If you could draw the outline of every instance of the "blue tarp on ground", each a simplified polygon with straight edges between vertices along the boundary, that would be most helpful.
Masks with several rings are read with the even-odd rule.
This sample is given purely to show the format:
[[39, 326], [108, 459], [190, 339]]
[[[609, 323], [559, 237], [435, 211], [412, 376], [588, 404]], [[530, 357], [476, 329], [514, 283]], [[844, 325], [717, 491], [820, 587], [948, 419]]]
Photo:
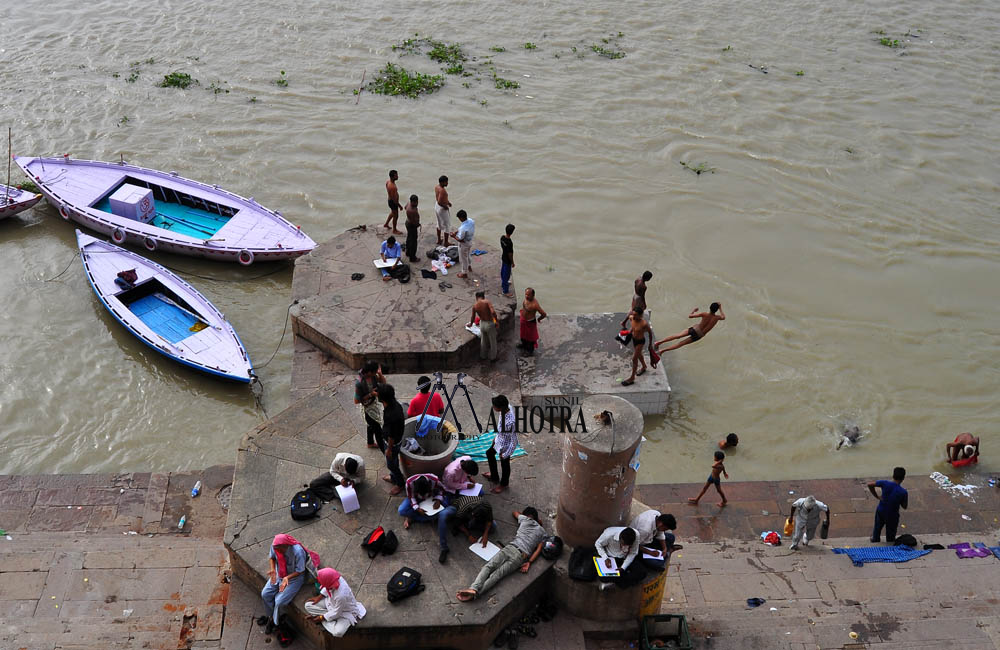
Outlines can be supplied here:
[[[489, 431], [478, 435], [471, 436], [459, 442], [454, 455], [455, 458], [465, 455], [469, 456], [477, 462], [487, 462], [486, 452], [492, 445], [495, 438], [495, 432]], [[526, 455], [525, 451], [519, 444], [511, 457], [513, 458]]]
[[835, 548], [831, 550], [836, 554], [845, 554], [849, 556], [855, 566], [861, 566], [865, 563], [894, 563], [905, 562], [929, 554], [931, 550], [916, 550], [907, 546], [899, 546], [887, 547], [880, 546], [876, 547], [844, 548]]

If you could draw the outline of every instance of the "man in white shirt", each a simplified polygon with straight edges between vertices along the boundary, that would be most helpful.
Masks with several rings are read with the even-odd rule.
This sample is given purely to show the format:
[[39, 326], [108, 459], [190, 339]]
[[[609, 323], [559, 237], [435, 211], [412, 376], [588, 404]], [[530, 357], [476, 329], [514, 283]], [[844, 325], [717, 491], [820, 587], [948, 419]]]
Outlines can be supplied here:
[[819, 524], [821, 511], [826, 511], [826, 526], [829, 526], [830, 513], [827, 505], [817, 500], [810, 494], [809, 496], [794, 501], [789, 516], [789, 521], [794, 521], [794, 532], [792, 538], [791, 550], [797, 550], [800, 543], [807, 546], [810, 539], [814, 538], [817, 525]]
[[[662, 514], [658, 511], [650, 509], [636, 516], [630, 523], [630, 527], [637, 531], [637, 544], [641, 547], [647, 547], [651, 549], [658, 549], [662, 554], [662, 559], [655, 560], [644, 558], [640, 555], [640, 559], [646, 567], [651, 569], [664, 570], [667, 560], [672, 552], [683, 547], [675, 544], [675, 537], [672, 531], [677, 527], [676, 518], [671, 514]], [[644, 550], [640, 548], [640, 553]]]
[[470, 270], [470, 255], [475, 229], [475, 224], [473, 220], [468, 217], [465, 210], [459, 210], [456, 215], [461, 224], [456, 232], [451, 235], [458, 241], [460, 266], [461, 270], [456, 277], [467, 278]]
[[629, 527], [608, 527], [601, 535], [595, 543], [595, 549], [598, 560], [603, 568], [607, 570], [618, 570], [620, 574], [616, 577], [601, 577], [602, 589], [609, 587], [611, 583], [617, 584], [623, 588], [636, 584], [644, 578], [646, 573], [641, 564], [634, 562], [639, 549], [636, 531]]
[[330, 473], [334, 479], [344, 487], [348, 487], [363, 482], [365, 474], [365, 469], [363, 457], [350, 453], [342, 452], [337, 454], [331, 464]]

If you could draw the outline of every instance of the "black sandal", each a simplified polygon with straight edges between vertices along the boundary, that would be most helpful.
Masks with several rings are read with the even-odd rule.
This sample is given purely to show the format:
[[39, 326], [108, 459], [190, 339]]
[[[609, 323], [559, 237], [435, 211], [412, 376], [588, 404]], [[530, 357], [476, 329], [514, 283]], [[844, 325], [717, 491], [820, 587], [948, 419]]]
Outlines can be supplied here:
[[256, 623], [258, 626], [262, 626], [266, 625], [266, 624], [269, 619], [269, 617], [265, 615], [260, 616], [256, 618]]

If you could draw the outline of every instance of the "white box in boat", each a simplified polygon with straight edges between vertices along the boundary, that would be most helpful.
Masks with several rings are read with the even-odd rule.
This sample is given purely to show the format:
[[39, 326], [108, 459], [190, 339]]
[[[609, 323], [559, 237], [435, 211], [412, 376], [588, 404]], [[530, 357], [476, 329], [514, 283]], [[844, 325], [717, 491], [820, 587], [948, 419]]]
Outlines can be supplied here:
[[155, 215], [155, 204], [152, 191], [149, 189], [125, 183], [109, 197], [111, 212], [116, 215], [145, 223], [150, 222]]

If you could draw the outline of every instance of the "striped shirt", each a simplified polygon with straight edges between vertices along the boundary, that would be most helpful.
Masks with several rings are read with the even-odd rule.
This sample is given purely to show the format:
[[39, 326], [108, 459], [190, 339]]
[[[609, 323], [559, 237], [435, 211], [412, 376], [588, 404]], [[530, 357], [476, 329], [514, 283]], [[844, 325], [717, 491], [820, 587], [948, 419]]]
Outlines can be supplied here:
[[[405, 487], [406, 495], [415, 510], [420, 502], [430, 497], [438, 497], [442, 496], [445, 490], [443, 485], [435, 474], [427, 473], [425, 474], [417, 474], [410, 477], [406, 480]], [[431, 493], [419, 495], [415, 493], [416, 489], [415, 484], [416, 480], [422, 477], [426, 477], [430, 482], [431, 486]]]
[[515, 429], [515, 417], [513, 408], [509, 408], [499, 425], [499, 429], [496, 434], [494, 446], [501, 458], [507, 459], [512, 456], [518, 445], [518, 438]]

